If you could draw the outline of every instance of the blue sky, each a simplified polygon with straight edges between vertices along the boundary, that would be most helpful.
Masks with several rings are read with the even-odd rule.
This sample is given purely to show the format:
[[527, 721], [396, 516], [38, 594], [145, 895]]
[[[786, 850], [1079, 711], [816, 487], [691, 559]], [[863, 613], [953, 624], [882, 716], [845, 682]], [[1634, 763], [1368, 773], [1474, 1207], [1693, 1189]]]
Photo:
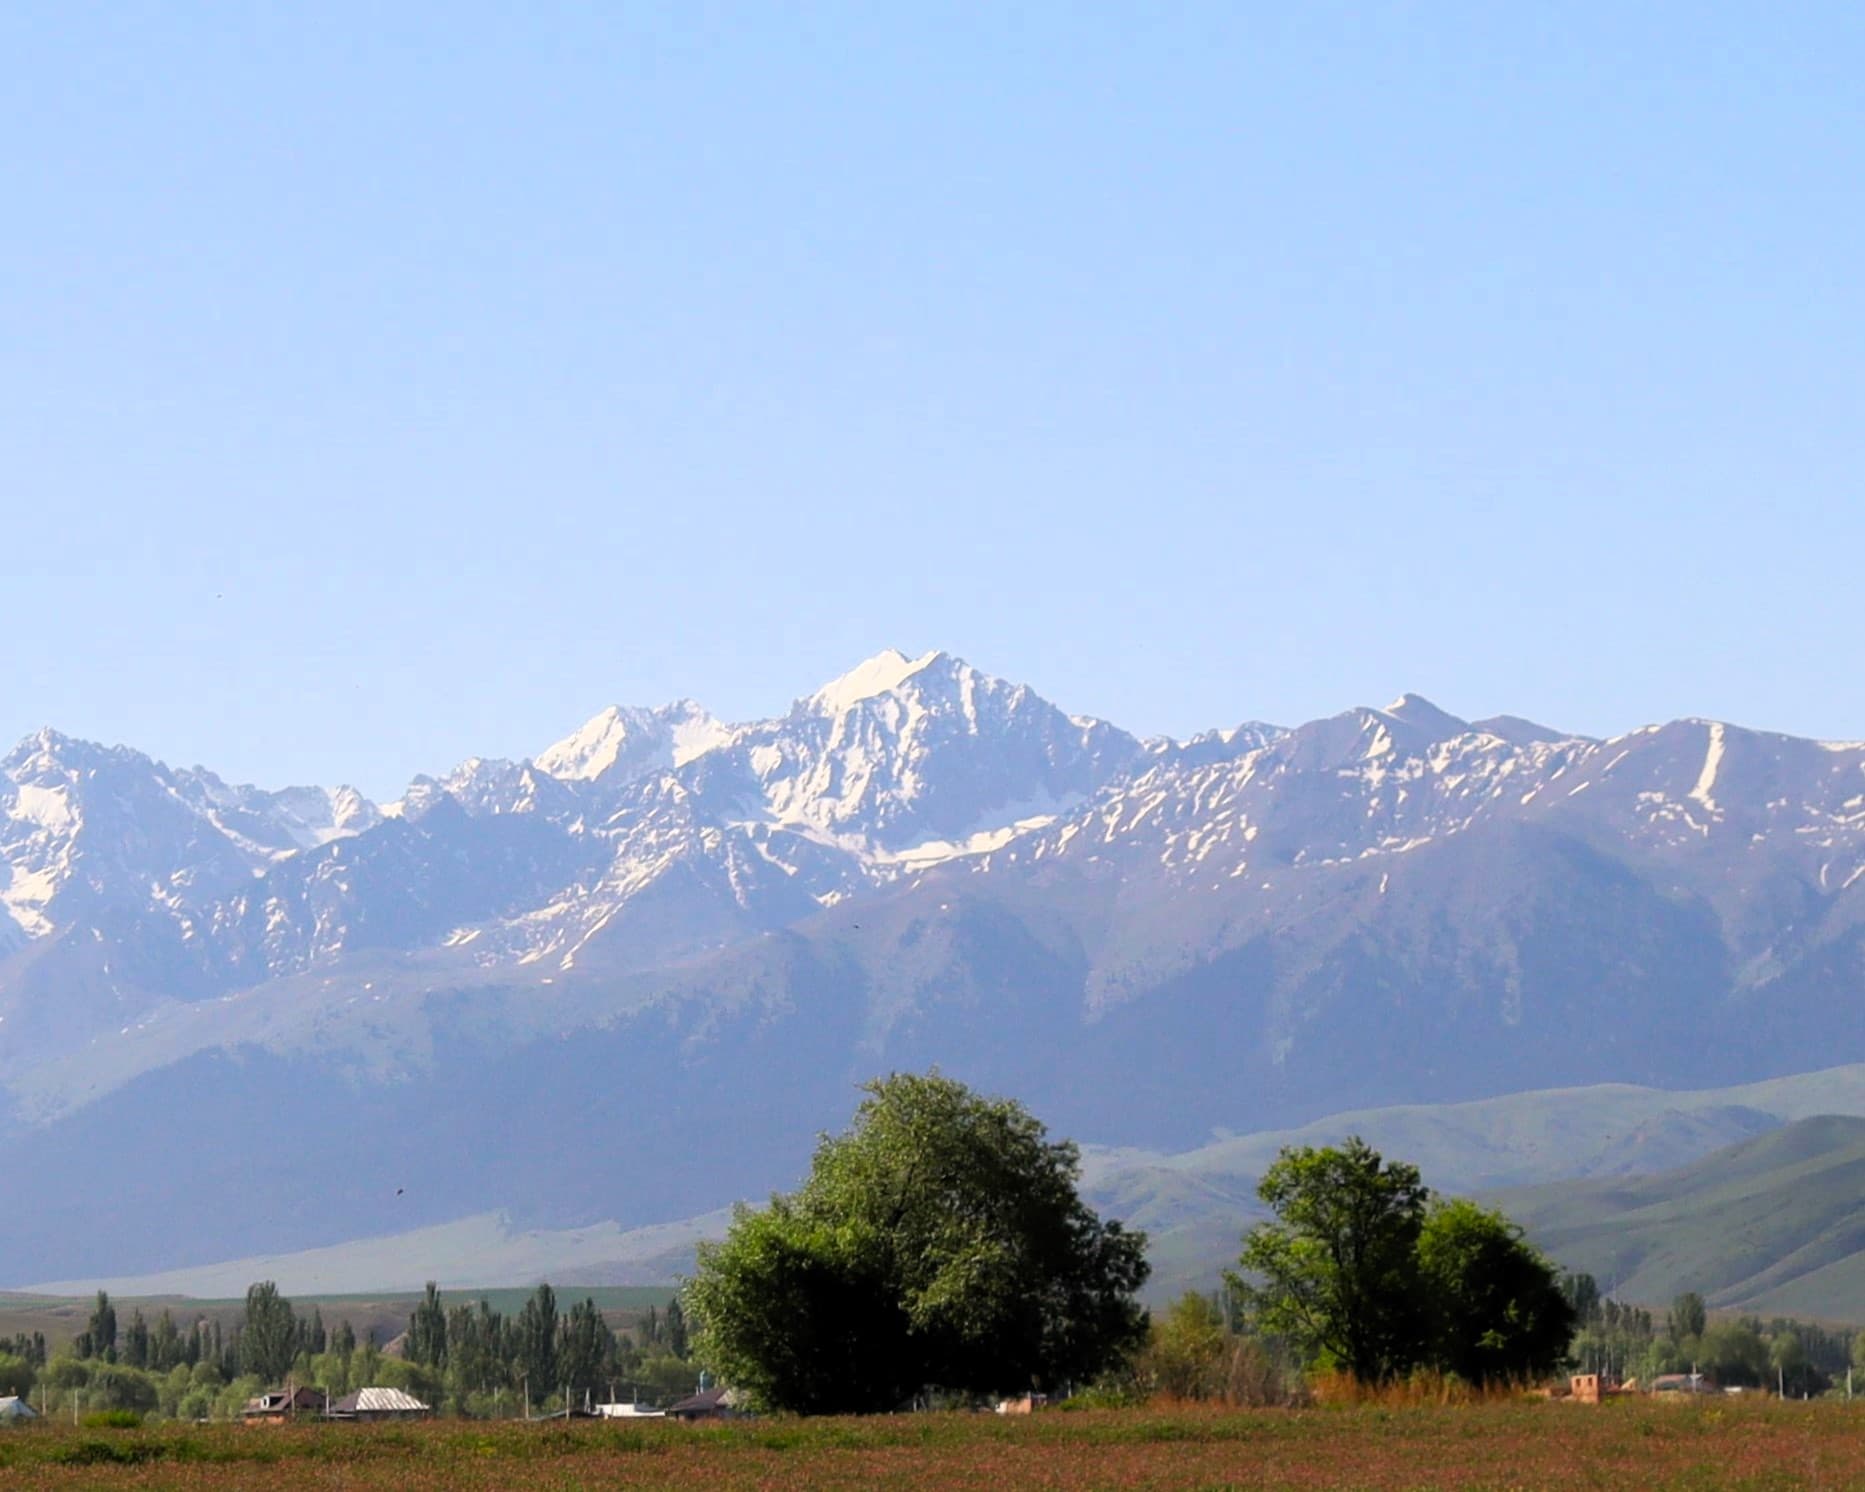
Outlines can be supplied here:
[[0, 264], [1, 587], [13, 649], [0, 736], [50, 724], [265, 783], [349, 780], [380, 794], [468, 754], [528, 754], [603, 706], [694, 695], [730, 719], [769, 713], [882, 647], [941, 648], [1140, 731], [1182, 733], [1251, 716], [1290, 722], [1415, 689], [1466, 715], [1506, 710], [1601, 734], [1685, 713], [1826, 736], [1865, 737], [1857, 642], [1865, 459], [1865, 14], [1852, 7], [1582, 6], [54, 5], [0, 8], [0, 126], [10, 144]]

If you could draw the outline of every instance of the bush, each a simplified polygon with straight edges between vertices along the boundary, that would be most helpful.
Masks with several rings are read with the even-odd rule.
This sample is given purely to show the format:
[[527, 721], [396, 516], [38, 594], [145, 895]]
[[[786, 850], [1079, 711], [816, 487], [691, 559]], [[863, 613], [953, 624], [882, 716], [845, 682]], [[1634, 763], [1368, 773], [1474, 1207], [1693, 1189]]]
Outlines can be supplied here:
[[143, 1415], [135, 1410], [125, 1409], [109, 1409], [84, 1415], [81, 1421], [82, 1427], [94, 1429], [131, 1429], [140, 1428], [143, 1422]]

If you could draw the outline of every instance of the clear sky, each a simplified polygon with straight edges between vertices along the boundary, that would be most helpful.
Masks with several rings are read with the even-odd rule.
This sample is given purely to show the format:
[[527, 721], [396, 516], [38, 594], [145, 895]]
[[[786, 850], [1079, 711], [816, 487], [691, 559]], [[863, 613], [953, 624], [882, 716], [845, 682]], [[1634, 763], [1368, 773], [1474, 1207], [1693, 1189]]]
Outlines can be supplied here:
[[469, 754], [529, 754], [603, 706], [693, 695], [729, 719], [770, 713], [882, 647], [941, 648], [1138, 731], [1183, 733], [1252, 716], [1292, 722], [1414, 689], [1467, 716], [1505, 710], [1600, 734], [1687, 713], [1824, 736], [1865, 737], [1859, 582], [1865, 540], [1865, 12], [1855, 6], [1473, 5], [215, 5], [20, 3], [0, 7], [0, 483], [6, 527], [0, 581], [10, 656], [0, 736], [49, 724], [264, 783], [349, 780], [378, 795]]

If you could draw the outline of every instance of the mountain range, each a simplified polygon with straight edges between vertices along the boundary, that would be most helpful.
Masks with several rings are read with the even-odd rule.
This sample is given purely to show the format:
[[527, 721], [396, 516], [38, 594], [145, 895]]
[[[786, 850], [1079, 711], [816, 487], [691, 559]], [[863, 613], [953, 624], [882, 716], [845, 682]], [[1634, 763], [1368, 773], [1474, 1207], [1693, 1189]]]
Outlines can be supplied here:
[[1181, 741], [1138, 737], [944, 655], [887, 651], [765, 721], [725, 724], [694, 703], [606, 711], [527, 761], [470, 760], [381, 804], [349, 788], [263, 790], [43, 730], [0, 766], [0, 1091], [36, 1162], [30, 1213], [0, 1239], [0, 1280], [130, 1273], [441, 1224], [501, 1209], [526, 1228], [663, 1222], [790, 1179], [819, 1129], [844, 1122], [863, 1076], [931, 1064], [1026, 1101], [1056, 1128], [1089, 1140], [1182, 1150], [1223, 1132], [1290, 1127], [1345, 1108], [1476, 1099], [1533, 1088], [1610, 1082], [1709, 1087], [1865, 1059], [1865, 743], [1815, 742], [1690, 719], [1597, 741], [1506, 715], [1466, 722], [1413, 695], [1287, 729], [1254, 722]]

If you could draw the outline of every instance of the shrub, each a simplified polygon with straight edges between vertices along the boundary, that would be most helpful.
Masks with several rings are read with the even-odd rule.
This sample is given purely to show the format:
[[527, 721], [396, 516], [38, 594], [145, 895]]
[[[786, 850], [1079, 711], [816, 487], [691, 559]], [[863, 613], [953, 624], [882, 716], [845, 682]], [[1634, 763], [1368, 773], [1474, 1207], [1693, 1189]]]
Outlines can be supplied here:
[[81, 1423], [84, 1428], [99, 1429], [113, 1428], [124, 1429], [139, 1428], [143, 1422], [143, 1415], [135, 1410], [118, 1408], [104, 1410], [87, 1414], [82, 1417]]

